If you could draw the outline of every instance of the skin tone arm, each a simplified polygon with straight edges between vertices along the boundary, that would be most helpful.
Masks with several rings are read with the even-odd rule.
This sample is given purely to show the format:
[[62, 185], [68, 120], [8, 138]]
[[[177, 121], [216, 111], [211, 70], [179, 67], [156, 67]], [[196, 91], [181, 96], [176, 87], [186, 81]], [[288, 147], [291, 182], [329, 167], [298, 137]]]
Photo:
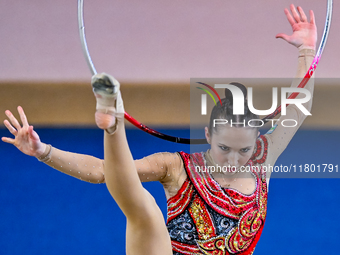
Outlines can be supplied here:
[[[292, 83], [291, 87], [297, 87], [308, 70], [314, 58], [317, 38], [317, 32], [313, 10], [309, 12], [310, 18], [310, 22], [308, 19], [302, 8], [292, 5], [290, 6], [291, 14], [288, 9], [285, 9], [285, 13], [294, 33], [290, 36], [283, 34], [279, 34], [275, 37], [281, 38], [298, 48], [299, 52], [298, 63], [298, 69], [295, 77]], [[273, 166], [278, 157], [285, 149], [307, 116], [299, 109], [294, 105], [288, 105], [286, 115], [282, 115], [279, 119], [277, 126], [271, 134], [266, 134], [269, 141], [269, 147], [271, 152], [268, 156], [268, 161], [267, 163]], [[293, 119], [297, 121], [297, 126], [293, 127], [285, 127], [280, 124], [284, 119]], [[308, 89], [313, 97], [314, 84], [314, 80], [312, 77], [304, 88]], [[312, 103], [312, 99], [303, 105], [309, 112], [311, 111]], [[296, 98], [305, 98], [304, 94], [300, 93]]]
[[[49, 159], [43, 163], [61, 172], [84, 181], [92, 183], [105, 183], [104, 167], [103, 166], [104, 160], [92, 156], [65, 151], [52, 147]], [[164, 186], [168, 198], [178, 190], [172, 189], [174, 183], [179, 177], [174, 173], [181, 168], [182, 161], [176, 153], [157, 153], [144, 158], [134, 161], [139, 177], [142, 182], [155, 181], [160, 181]], [[3, 122], [14, 138], [2, 137], [2, 141], [13, 145], [26, 155], [43, 158], [48, 154], [50, 147], [40, 141], [39, 135], [35, 132], [33, 126], [29, 125], [28, 121], [23, 109], [19, 105], [18, 110], [22, 125], [8, 109], [5, 113], [8, 119]]]
[[[52, 149], [51, 159], [44, 163], [58, 170], [74, 177], [94, 183], [103, 183], [104, 181], [103, 160], [91, 156], [62, 151], [55, 148]], [[47, 154], [49, 148], [46, 144], [41, 142], [38, 134], [34, 131], [33, 126], [29, 125], [27, 118], [22, 108], [19, 105], [18, 110], [22, 126], [11, 112], [7, 110], [5, 113], [9, 120], [5, 120], [4, 124], [12, 135], [14, 135], [14, 138], [2, 137], [2, 141], [14, 145], [22, 152], [27, 155], [39, 158], [40, 157]]]

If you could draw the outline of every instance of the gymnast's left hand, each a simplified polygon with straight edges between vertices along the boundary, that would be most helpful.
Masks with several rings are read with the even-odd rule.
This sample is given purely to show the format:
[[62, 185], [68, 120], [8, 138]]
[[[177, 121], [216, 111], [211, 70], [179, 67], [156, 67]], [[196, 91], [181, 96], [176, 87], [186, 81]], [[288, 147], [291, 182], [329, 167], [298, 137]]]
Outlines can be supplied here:
[[19, 113], [22, 123], [22, 127], [14, 115], [8, 110], [4, 112], [10, 121], [6, 120], [5, 119], [4, 124], [10, 133], [14, 135], [14, 139], [6, 137], [2, 137], [2, 141], [7, 143], [12, 144], [18, 148], [22, 152], [27, 155], [31, 156], [40, 157], [44, 153], [46, 148], [46, 144], [42, 143], [37, 133], [33, 130], [33, 126], [29, 125], [25, 114], [22, 107], [19, 106], [17, 109]]
[[317, 35], [317, 29], [315, 23], [315, 18], [314, 13], [311, 9], [309, 13], [310, 15], [310, 23], [307, 17], [302, 8], [300, 7], [295, 8], [293, 4], [290, 6], [291, 14], [287, 8], [284, 11], [289, 22], [292, 28], [293, 32], [291, 36], [281, 33], [277, 34], [275, 38], [281, 38], [291, 44], [295, 46], [299, 49], [314, 49], [314, 51], [316, 47]]

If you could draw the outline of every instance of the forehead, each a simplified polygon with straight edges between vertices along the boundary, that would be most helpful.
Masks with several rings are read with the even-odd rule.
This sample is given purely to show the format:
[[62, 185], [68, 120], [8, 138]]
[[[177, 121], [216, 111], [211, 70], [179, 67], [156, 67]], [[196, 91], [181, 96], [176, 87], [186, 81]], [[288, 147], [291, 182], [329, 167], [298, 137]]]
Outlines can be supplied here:
[[257, 137], [257, 131], [255, 128], [239, 127], [231, 127], [226, 125], [223, 127], [218, 128], [213, 134], [212, 137], [212, 142], [219, 143], [223, 144], [230, 147], [237, 147], [241, 148], [254, 145], [255, 142]]

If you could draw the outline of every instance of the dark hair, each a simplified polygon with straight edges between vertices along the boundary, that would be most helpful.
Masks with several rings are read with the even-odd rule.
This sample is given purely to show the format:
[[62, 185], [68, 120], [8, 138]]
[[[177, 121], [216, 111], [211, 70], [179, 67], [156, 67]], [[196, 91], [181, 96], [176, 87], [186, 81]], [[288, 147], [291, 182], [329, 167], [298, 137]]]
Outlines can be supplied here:
[[[232, 82], [228, 84], [232, 84], [242, 90], [244, 97], [244, 115], [233, 115], [233, 97], [231, 92], [229, 89], [225, 89], [225, 98], [222, 99], [222, 106], [219, 102], [215, 105], [211, 113], [209, 127], [209, 133], [212, 134], [214, 130], [216, 132], [218, 126], [223, 126], [221, 125], [216, 125], [214, 128], [213, 125], [214, 119], [223, 119], [228, 121], [229, 126], [231, 122], [234, 123], [241, 123], [245, 122], [245, 125], [241, 124], [233, 124], [232, 127], [241, 127], [248, 126], [248, 121], [254, 119], [259, 119], [258, 115], [254, 114], [249, 110], [247, 100], [247, 89], [242, 83]], [[253, 126], [259, 126], [259, 121], [254, 121], [250, 124]], [[258, 131], [259, 127], [251, 127]]]

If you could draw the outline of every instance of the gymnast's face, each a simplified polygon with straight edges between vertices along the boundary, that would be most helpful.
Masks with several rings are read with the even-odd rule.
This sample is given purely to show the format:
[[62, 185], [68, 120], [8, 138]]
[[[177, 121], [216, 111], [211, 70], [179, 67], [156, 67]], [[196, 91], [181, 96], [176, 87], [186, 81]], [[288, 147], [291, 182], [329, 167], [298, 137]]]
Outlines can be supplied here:
[[216, 164], [222, 167], [224, 166], [228, 167], [234, 167], [231, 172], [238, 170], [241, 166], [245, 165], [251, 157], [253, 153], [257, 138], [260, 133], [256, 129], [247, 127], [232, 127], [225, 125], [221, 127], [209, 134], [207, 126], [205, 129], [205, 133], [207, 140], [211, 145], [211, 149], [210, 153], [212, 157]]

